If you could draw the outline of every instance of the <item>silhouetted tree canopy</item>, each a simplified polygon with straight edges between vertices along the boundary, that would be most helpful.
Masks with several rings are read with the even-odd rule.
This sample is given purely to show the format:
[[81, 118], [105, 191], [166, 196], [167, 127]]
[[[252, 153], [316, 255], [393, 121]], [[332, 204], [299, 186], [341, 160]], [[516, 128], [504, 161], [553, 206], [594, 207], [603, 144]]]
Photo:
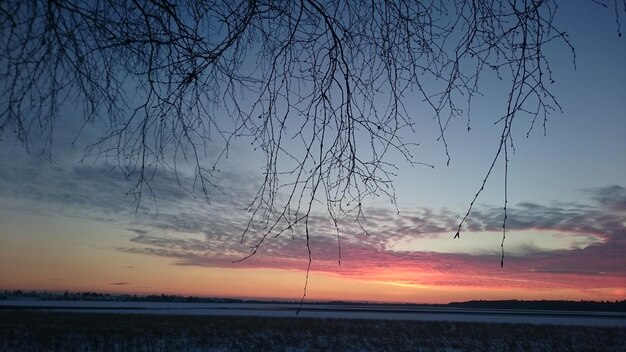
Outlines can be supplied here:
[[[341, 214], [352, 213], [359, 224], [363, 221], [362, 203], [371, 196], [387, 196], [393, 203], [395, 195], [392, 179], [397, 169], [389, 154], [402, 155], [409, 164], [421, 164], [412, 157], [417, 143], [410, 133], [434, 117], [439, 127], [438, 137], [450, 162], [446, 133], [449, 125], [458, 120], [471, 127], [471, 101], [480, 92], [481, 78], [488, 71], [507, 83], [506, 109], [493, 119], [501, 128], [492, 163], [477, 193], [478, 197], [498, 160], [507, 168], [513, 128], [528, 129], [543, 125], [551, 112], [561, 108], [550, 90], [552, 79], [547, 47], [570, 45], [566, 32], [553, 26], [558, 0], [345, 1], [339, 0], [186, 0], [178, 1], [156, 0], [3, 0], [0, 5], [0, 138], [12, 134], [28, 148], [51, 148], [61, 105], [71, 103], [81, 106], [85, 124], [98, 123], [107, 129], [86, 148], [85, 155], [110, 159], [134, 181], [133, 192], [141, 202], [141, 194], [148, 193], [157, 170], [178, 170], [177, 162], [186, 161], [196, 169], [192, 188], [207, 195], [216, 184], [214, 178], [234, 139], [250, 140], [251, 147], [264, 153], [266, 160], [263, 181], [249, 206], [250, 220], [246, 232], [255, 231], [261, 238], [250, 253], [254, 254], [267, 235], [278, 235], [302, 224], [308, 243], [310, 214], [316, 203], [322, 204], [333, 221]], [[417, 102], [431, 111], [423, 117], [407, 108], [408, 102]], [[212, 162], [206, 162], [207, 148], [221, 148]], [[615, 9], [616, 19], [621, 3], [593, 1]], [[459, 229], [470, 213], [475, 197]], [[506, 229], [506, 188], [504, 223]]]

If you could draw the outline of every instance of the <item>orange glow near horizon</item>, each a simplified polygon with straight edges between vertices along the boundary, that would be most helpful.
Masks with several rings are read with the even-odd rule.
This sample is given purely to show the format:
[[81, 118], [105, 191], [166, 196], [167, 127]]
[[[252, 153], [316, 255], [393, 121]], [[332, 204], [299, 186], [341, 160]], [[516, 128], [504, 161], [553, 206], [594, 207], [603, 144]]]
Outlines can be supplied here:
[[[134, 235], [119, 231], [114, 226], [85, 220], [69, 222], [34, 217], [27, 220], [18, 216], [5, 216], [0, 234], [11, 233], [3, 236], [0, 248], [0, 290], [20, 290], [91, 292], [141, 294], [170, 294], [191, 296], [300, 300], [304, 294], [306, 258], [284, 256], [287, 250], [270, 254], [263, 253], [238, 264], [202, 262], [195, 264], [188, 258], [133, 253], [119, 250], [120, 243], [126, 244]], [[325, 300], [416, 303], [447, 303], [452, 301], [509, 299], [602, 300], [626, 300], [626, 285], [620, 272], [592, 274], [572, 272], [534, 271], [531, 259], [508, 258], [504, 268], [499, 267], [499, 257], [429, 252], [395, 252], [360, 243], [349, 243], [342, 250], [342, 264], [338, 265], [335, 258], [314, 259], [307, 288], [306, 301]], [[80, 237], [89, 233], [89, 242]]]
[[[76, 292], [92, 291], [119, 294], [168, 294], [188, 296], [260, 299], [298, 300], [302, 297], [305, 280], [305, 271], [270, 269], [245, 269], [188, 267], [184, 270], [175, 271], [166, 265], [161, 265], [156, 268], [159, 275], [142, 276], [147, 273], [127, 277], [134, 279], [144, 276], [142, 280], [135, 283], [114, 282], [109, 279], [104, 282], [102, 277], [89, 280], [82, 277], [75, 282], [42, 280], [34, 276], [10, 279], [3, 275], [1, 280], [4, 289], [12, 289], [61, 292], [65, 290]], [[571, 288], [559, 289], [518, 289], [494, 287], [466, 286], [432, 286], [399, 281], [394, 279], [387, 281], [379, 278], [365, 279], [353, 279], [320, 272], [311, 272], [308, 283], [306, 301], [348, 301], [371, 302], [416, 303], [448, 303], [453, 301], [518, 299], [523, 300], [620, 300], [624, 299], [624, 288], [617, 287], [591, 292]]]

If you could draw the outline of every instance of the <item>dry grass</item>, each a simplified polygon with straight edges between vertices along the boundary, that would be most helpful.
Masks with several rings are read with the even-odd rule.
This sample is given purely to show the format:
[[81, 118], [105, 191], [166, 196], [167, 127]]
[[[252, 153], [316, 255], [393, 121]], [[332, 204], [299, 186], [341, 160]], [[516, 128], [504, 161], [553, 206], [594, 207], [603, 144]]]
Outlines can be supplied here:
[[437, 351], [623, 351], [626, 344], [626, 328], [578, 327], [542, 325], [404, 321], [292, 318], [191, 316], [75, 313], [16, 310], [0, 310], [0, 351], [252, 351]]

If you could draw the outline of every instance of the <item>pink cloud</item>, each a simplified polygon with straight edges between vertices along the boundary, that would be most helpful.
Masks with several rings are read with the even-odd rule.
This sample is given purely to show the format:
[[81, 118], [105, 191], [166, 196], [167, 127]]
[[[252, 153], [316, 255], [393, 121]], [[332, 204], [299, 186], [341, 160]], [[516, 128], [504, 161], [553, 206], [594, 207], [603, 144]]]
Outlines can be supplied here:
[[[598, 190], [600, 201], [595, 205], [579, 205], [575, 204], [546, 206], [529, 203], [520, 204], [510, 209], [509, 231], [543, 230], [556, 232], [563, 236], [591, 236], [600, 240], [586, 247], [551, 250], [541, 250], [507, 254], [504, 268], [500, 268], [500, 253], [447, 253], [419, 251], [393, 251], [389, 242], [402, 237], [424, 238], [443, 233], [452, 235], [454, 231], [453, 219], [458, 219], [458, 215], [423, 209], [401, 217], [388, 210], [376, 209], [368, 213], [368, 232], [372, 235], [367, 237], [348, 220], [339, 224], [342, 231], [340, 236], [341, 252], [333, 226], [322, 216], [312, 218], [309, 224], [311, 230], [312, 270], [326, 275], [363, 280], [383, 280], [439, 287], [472, 287], [522, 290], [527, 289], [575, 289], [580, 291], [609, 288], [618, 288], [617, 292], [625, 292], [626, 284], [626, 212], [622, 206], [626, 192], [620, 186], [616, 195], [605, 189]], [[152, 236], [142, 230], [133, 240], [135, 247], [119, 248], [124, 251], [172, 258], [176, 264], [215, 267], [262, 268], [296, 270], [306, 270], [308, 262], [306, 243], [301, 229], [295, 228], [293, 237], [284, 235], [266, 240], [256, 255], [242, 262], [232, 263], [247, 255], [249, 248], [234, 242], [225, 241], [229, 236], [225, 233], [214, 239], [208, 236], [205, 240], [189, 239], [173, 239], [166, 236]], [[483, 208], [473, 213], [470, 223], [471, 231], [493, 231], [501, 228], [499, 209]], [[249, 243], [256, 243], [252, 233]]]

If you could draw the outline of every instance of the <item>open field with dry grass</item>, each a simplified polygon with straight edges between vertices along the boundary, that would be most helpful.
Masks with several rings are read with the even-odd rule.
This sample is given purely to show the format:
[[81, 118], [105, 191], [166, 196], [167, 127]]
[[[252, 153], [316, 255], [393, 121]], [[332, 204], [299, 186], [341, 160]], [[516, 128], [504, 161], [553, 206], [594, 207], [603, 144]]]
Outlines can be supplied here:
[[248, 317], [115, 314], [57, 312], [6, 309], [0, 312], [0, 351], [259, 351], [491, 351], [623, 351], [626, 344], [626, 329], [618, 327], [595, 327], [523, 324], [451, 322], [433, 322], [390, 320]]

